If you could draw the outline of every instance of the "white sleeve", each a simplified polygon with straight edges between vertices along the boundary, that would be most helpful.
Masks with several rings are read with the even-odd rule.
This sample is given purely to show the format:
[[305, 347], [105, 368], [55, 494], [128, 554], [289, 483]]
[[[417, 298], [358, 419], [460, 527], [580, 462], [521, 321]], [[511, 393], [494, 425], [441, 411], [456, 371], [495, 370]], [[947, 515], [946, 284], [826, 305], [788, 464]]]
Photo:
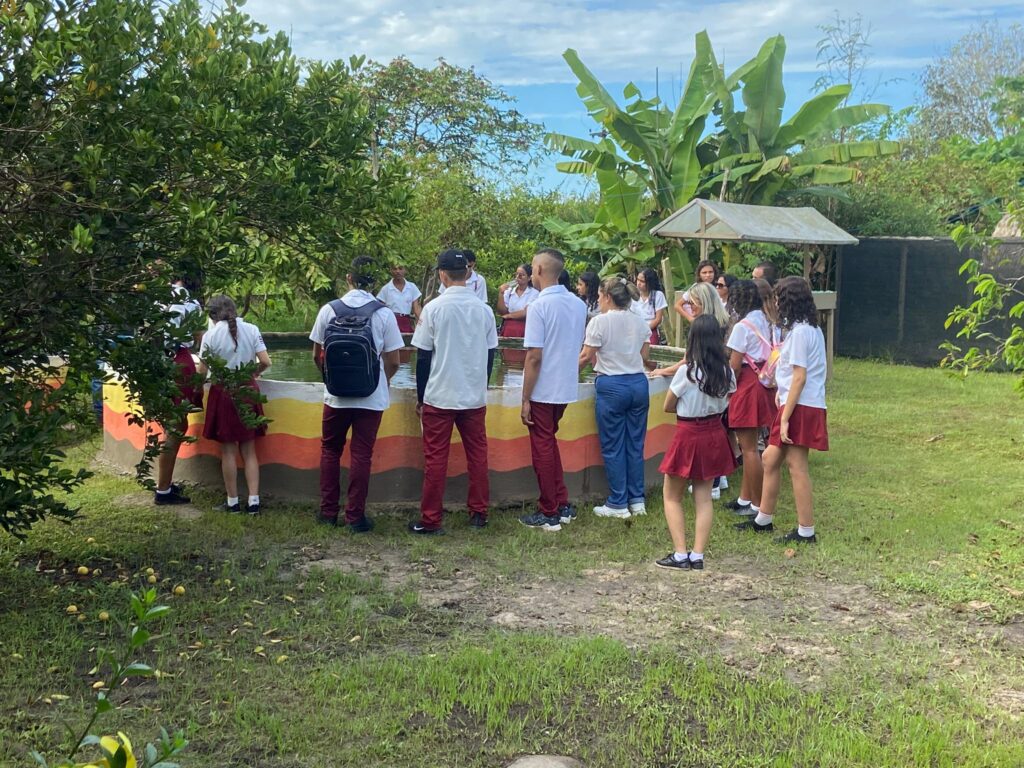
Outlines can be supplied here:
[[384, 311], [378, 310], [377, 314], [383, 318], [383, 346], [381, 352], [386, 353], [400, 349], [404, 347], [404, 342], [400, 332], [395, 314], [390, 311]]
[[422, 292], [420, 290], [416, 285], [412, 283], [407, 281], [407, 285], [411, 286], [411, 291], [413, 295], [412, 301], [416, 301], [422, 296]]
[[812, 333], [813, 329], [809, 326], [804, 324], [799, 324], [793, 330], [790, 337], [790, 365], [797, 366], [807, 369], [811, 351], [812, 341]]
[[524, 348], [544, 348], [546, 340], [546, 314], [543, 304], [527, 312], [526, 318], [523, 344]]
[[431, 307], [434, 306], [432, 303], [427, 305], [421, 315], [420, 320], [416, 325], [411, 344], [417, 348], [426, 351], [432, 351], [434, 347], [433, 340], [432, 317]]
[[605, 321], [600, 319], [606, 315], [598, 315], [593, 318], [588, 325], [587, 323], [584, 341], [584, 345], [596, 348], [600, 348], [603, 344], [604, 337], [603, 333]]
[[747, 337], [748, 329], [740, 321], [735, 324], [726, 343], [727, 348], [735, 352], [746, 353], [747, 347]]
[[330, 320], [334, 315], [334, 311], [329, 304], [325, 304], [319, 311], [313, 327], [309, 336], [310, 340], [317, 344], [323, 344], [327, 325]]
[[489, 349], [494, 349], [498, 347], [498, 339], [494, 320], [494, 316], [488, 307], [485, 324], [486, 331], [487, 347]]
[[683, 393], [691, 383], [686, 376], [687, 370], [687, 366], [684, 364], [676, 371], [668, 388], [680, 399]]
[[267, 347], [259, 328], [253, 324], [249, 324], [252, 330], [251, 332], [253, 337], [254, 351], [256, 353], [267, 351]]
[[666, 298], [664, 293], [660, 291], [656, 291], [654, 298], [654, 307], [655, 311], [666, 309], [668, 306]]

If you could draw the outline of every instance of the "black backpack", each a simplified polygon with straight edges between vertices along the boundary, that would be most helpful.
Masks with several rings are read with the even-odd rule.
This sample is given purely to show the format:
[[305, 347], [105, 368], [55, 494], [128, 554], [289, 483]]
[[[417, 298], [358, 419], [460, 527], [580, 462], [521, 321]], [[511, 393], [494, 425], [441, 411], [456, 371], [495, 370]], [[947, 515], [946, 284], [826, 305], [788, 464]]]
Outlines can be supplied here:
[[374, 313], [386, 306], [377, 300], [371, 301], [358, 308], [351, 308], [339, 299], [329, 302], [336, 316], [328, 322], [324, 338], [323, 378], [327, 391], [336, 397], [367, 397], [376, 391], [380, 378], [380, 357], [373, 338], [371, 319]]

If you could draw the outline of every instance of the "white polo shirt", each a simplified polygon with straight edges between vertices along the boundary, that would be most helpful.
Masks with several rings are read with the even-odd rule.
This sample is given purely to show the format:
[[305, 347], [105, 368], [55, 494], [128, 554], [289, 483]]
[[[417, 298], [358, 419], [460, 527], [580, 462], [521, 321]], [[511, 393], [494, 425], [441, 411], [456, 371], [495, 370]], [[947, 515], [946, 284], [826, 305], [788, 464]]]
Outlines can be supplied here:
[[385, 284], [378, 293], [377, 298], [395, 313], [403, 315], [413, 315], [412, 307], [414, 302], [422, 296], [421, 291], [416, 285], [406, 280], [401, 291], [395, 286], [393, 280]]
[[525, 309], [531, 304], [537, 300], [541, 292], [531, 286], [527, 286], [522, 295], [519, 295], [514, 287], [505, 291], [503, 296], [506, 307], [509, 313]]
[[[471, 274], [467, 279], [466, 286], [474, 295], [486, 304], [488, 299], [485, 279], [474, 269]], [[439, 296], [445, 294], [446, 288], [442, 283], [438, 290]]]
[[540, 371], [531, 398], [532, 402], [556, 404], [574, 403], [578, 398], [579, 366], [578, 362], [587, 323], [587, 312], [585, 304], [563, 286], [556, 285], [544, 289], [530, 306], [526, 319], [523, 347], [543, 349]]
[[677, 416], [685, 418], [698, 418], [716, 415], [721, 413], [727, 408], [729, 396], [737, 390], [734, 372], [729, 368], [730, 384], [727, 395], [723, 397], [712, 397], [701, 391], [699, 387], [701, 376], [698, 371], [694, 377], [695, 381], [690, 381], [687, 375], [688, 365], [684, 363], [675, 373], [669, 387], [678, 398], [676, 408]]
[[633, 302], [638, 313], [642, 318], [648, 322], [654, 319], [657, 311], [666, 309], [668, 305], [663, 291], [656, 291], [646, 298], [641, 298]]
[[480, 301], [470, 288], [456, 285], [451, 287], [424, 307], [412, 340], [413, 347], [433, 353], [429, 378], [424, 395], [424, 403], [437, 408], [455, 410], [467, 410], [486, 406], [487, 368], [488, 350], [497, 347], [498, 342], [493, 313], [488, 305]]
[[[777, 344], [778, 334], [777, 329], [769, 323], [762, 310], [753, 310], [734, 325], [726, 343], [727, 349], [749, 356], [755, 363], [760, 363], [766, 360], [770, 352], [770, 348], [767, 343], [774, 340]], [[757, 329], [757, 333], [744, 323], [748, 322]], [[758, 337], [758, 333], [765, 339], [764, 343]]]
[[[201, 307], [197, 300], [191, 298], [189, 291], [182, 286], [171, 284], [171, 294], [174, 301], [167, 305], [161, 305], [163, 309], [173, 315], [170, 321], [176, 328], [180, 328], [188, 316], [195, 312], [201, 311]], [[185, 340], [181, 341], [178, 345], [186, 349], [190, 349], [195, 345], [191, 335]]]
[[825, 386], [827, 370], [827, 361], [824, 337], [821, 329], [804, 323], [797, 323], [787, 334], [781, 346], [779, 360], [776, 370], [779, 403], [785, 406], [792, 383], [794, 366], [806, 368], [806, 382], [798, 400], [798, 405], [826, 409]]
[[596, 373], [607, 375], [621, 375], [641, 373], [645, 371], [641, 354], [643, 345], [650, 342], [650, 330], [646, 321], [633, 311], [615, 309], [601, 314], [591, 319], [586, 329], [585, 345], [598, 349], [594, 369]]
[[257, 359], [257, 353], [266, 351], [267, 347], [257, 326], [238, 318], [236, 320], [237, 346], [231, 336], [229, 323], [225, 320], [218, 321], [202, 338], [199, 355], [203, 359], [212, 356], [222, 359], [230, 369], [236, 370], [243, 365], [253, 362]]
[[[376, 390], [365, 398], [345, 397], [336, 397], [324, 388], [324, 403], [331, 408], [348, 408], [383, 411], [390, 406], [390, 394], [388, 382], [382, 366], [380, 377]], [[404, 344], [394, 313], [389, 311], [378, 310], [371, 318], [371, 332], [379, 356], [402, 348]], [[320, 309], [308, 339], [323, 346], [328, 323], [337, 315], [329, 303]], [[371, 293], [361, 290], [350, 290], [340, 299], [344, 304], [354, 309], [362, 306], [375, 299]]]

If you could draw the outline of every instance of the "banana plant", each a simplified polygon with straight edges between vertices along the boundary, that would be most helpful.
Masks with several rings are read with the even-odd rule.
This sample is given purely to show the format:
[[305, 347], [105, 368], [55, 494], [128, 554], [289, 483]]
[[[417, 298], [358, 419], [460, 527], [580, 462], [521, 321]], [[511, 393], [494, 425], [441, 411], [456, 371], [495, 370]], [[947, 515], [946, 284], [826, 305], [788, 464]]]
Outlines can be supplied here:
[[[814, 96], [800, 107], [788, 121], [782, 122], [785, 94], [782, 76], [786, 47], [784, 38], [780, 35], [766, 41], [756, 56], [727, 77], [712, 53], [704, 85], [718, 100], [714, 113], [718, 119], [718, 131], [704, 141], [704, 153], [717, 156], [699, 190], [704, 195], [720, 195], [725, 184], [725, 196], [735, 202], [770, 205], [780, 196], [794, 191], [831, 196], [835, 186], [855, 181], [860, 175], [854, 161], [892, 155], [899, 151], [900, 143], [891, 141], [832, 142], [828, 139], [844, 128], [856, 126], [888, 112], [888, 107], [880, 104], [844, 105], [851, 90], [850, 85], [836, 85]], [[733, 94], [742, 84], [743, 111], [737, 111]]]
[[689, 268], [686, 252], [648, 235], [649, 226], [685, 204], [694, 196], [702, 179], [702, 165], [697, 149], [717, 97], [706, 88], [713, 59], [710, 41], [705, 31], [696, 35], [696, 54], [681, 96], [673, 111], [668, 109], [658, 98], [644, 99], [639, 88], [630, 82], [622, 92], [627, 104], [622, 107], [570, 48], [563, 56], [578, 80], [577, 91], [599, 128], [597, 141], [550, 132], [545, 140], [548, 147], [570, 159], [556, 164], [559, 171], [593, 177], [599, 189], [599, 206], [593, 224], [573, 225], [552, 219], [547, 228], [569, 239], [577, 249], [601, 255], [605, 274], [653, 261], [659, 250], [667, 250], [681, 268]]

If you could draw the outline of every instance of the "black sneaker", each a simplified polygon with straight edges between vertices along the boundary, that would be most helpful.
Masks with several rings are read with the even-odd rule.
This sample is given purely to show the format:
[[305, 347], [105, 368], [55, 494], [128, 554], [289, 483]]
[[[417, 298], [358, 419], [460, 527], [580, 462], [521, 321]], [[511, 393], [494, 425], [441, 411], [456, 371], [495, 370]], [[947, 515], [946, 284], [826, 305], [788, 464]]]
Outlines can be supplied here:
[[480, 512], [476, 512], [471, 514], [469, 523], [471, 527], [478, 528], [482, 528], [486, 527], [488, 523], [488, 519], [486, 515]]
[[745, 514], [750, 512], [751, 506], [750, 502], [744, 505], [739, 504], [738, 498], [724, 504], [722, 508], [740, 514]]
[[690, 570], [704, 570], [704, 559], [702, 558], [698, 560], [689, 560], [689, 566]]
[[259, 503], [254, 504], [247, 504], [246, 509], [246, 513], [251, 516], [256, 516], [260, 514], [261, 508]]
[[191, 499], [183, 494], [180, 486], [172, 484], [167, 493], [154, 492], [154, 501], [155, 505], [178, 505], [191, 503]]
[[520, 523], [528, 527], [534, 528], [550, 532], [556, 532], [561, 530], [561, 519], [559, 514], [549, 517], [537, 510], [535, 513], [525, 516], [519, 518]]
[[241, 511], [240, 503], [236, 503], [232, 505], [230, 505], [225, 502], [225, 503], [218, 506], [216, 510], [235, 514], [239, 514]]
[[774, 531], [773, 523], [772, 522], [762, 525], [756, 523], [754, 516], [749, 518], [740, 523], [734, 524], [734, 528], [739, 531], [745, 531], [750, 530], [756, 533], [765, 533]]
[[445, 532], [443, 528], [434, 529], [425, 527], [419, 520], [409, 521], [408, 526], [407, 526], [410, 533], [421, 535], [444, 535]]
[[577, 510], [572, 504], [569, 504], [558, 507], [559, 519], [561, 524], [568, 524], [574, 521], [577, 517]]
[[338, 520], [337, 516], [329, 517], [323, 515], [318, 513], [316, 517], [317, 523], [324, 525], [337, 526]]
[[782, 536], [774, 538], [777, 543], [790, 543], [794, 542], [804, 544], [811, 544], [817, 542], [816, 533], [806, 537], [799, 534], [798, 529], [793, 529], [792, 531]]
[[674, 553], [670, 553], [665, 557], [655, 561], [656, 566], [663, 568], [675, 570], [689, 570], [692, 566], [691, 562], [688, 557], [683, 560], [679, 560], [675, 559]]
[[374, 523], [373, 520], [364, 514], [360, 519], [355, 522], [347, 524], [348, 529], [354, 533], [366, 533], [372, 531], [374, 527]]

